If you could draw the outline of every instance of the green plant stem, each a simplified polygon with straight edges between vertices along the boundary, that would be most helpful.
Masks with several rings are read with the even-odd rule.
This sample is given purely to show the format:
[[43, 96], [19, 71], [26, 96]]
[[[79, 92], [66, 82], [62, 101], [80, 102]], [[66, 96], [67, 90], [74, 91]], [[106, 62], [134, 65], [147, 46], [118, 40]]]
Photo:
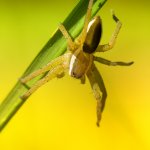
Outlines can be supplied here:
[[[23, 76], [25, 76], [38, 69], [57, 57], [65, 53], [66, 49], [66, 41], [62, 35], [59, 30], [57, 30], [47, 43], [40, 52], [31, 63], [24, 73]], [[0, 107], [0, 131], [2, 130], [12, 117], [23, 104], [25, 101], [21, 99], [20, 98], [21, 95], [27, 91], [27, 88], [18, 81], [8, 95], [1, 104]], [[80, 0], [80, 1], [76, 6], [65, 20], [63, 23], [66, 28], [70, 33], [73, 38], [77, 37], [81, 31], [84, 23], [84, 18], [89, 0]], [[94, 3], [92, 10], [92, 16], [94, 16], [104, 4], [107, 0], [95, 0]], [[39, 81], [39, 77], [32, 80], [29, 84], [29, 86], [32, 86], [38, 79]]]

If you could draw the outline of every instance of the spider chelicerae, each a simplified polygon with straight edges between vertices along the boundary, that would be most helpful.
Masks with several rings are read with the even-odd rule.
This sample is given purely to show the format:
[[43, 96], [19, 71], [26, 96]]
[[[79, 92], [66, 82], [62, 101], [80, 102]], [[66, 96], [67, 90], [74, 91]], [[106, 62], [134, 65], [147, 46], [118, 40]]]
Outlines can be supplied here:
[[21, 99], [25, 100], [26, 99], [41, 86], [48, 82], [50, 80], [56, 77], [63, 77], [63, 76], [67, 69], [68, 72], [69, 70], [69, 75], [74, 78], [79, 79], [80, 79], [82, 84], [84, 84], [86, 76], [89, 80], [94, 95], [96, 99], [97, 105], [97, 126], [99, 126], [99, 123], [101, 119], [101, 114], [104, 108], [105, 102], [107, 95], [103, 80], [101, 76], [94, 63], [94, 61], [96, 61], [106, 65], [114, 66], [118, 65], [123, 66], [128, 66], [134, 63], [132, 62], [127, 63], [125, 62], [112, 62], [103, 58], [94, 56], [93, 54], [97, 52], [104, 52], [109, 50], [113, 47], [122, 24], [120, 21], [112, 11], [112, 15], [113, 19], [116, 23], [116, 27], [112, 35], [108, 44], [103, 45], [99, 45], [100, 40], [102, 32], [102, 26], [100, 16], [95, 16], [91, 21], [91, 13], [93, 2], [93, 0], [89, 0], [88, 8], [87, 11], [82, 32], [81, 33], [75, 40], [73, 40], [65, 28], [61, 23], [59, 26], [59, 30], [60, 30], [67, 41], [68, 47], [67, 46], [68, 51], [63, 55], [59, 57], [58, 57], [47, 64], [47, 65], [36, 71], [23, 78], [21, 78], [21, 82], [24, 84], [35, 77], [42, 74], [46, 72], [48, 72], [45, 76], [34, 84], [25, 94], [21, 96]]

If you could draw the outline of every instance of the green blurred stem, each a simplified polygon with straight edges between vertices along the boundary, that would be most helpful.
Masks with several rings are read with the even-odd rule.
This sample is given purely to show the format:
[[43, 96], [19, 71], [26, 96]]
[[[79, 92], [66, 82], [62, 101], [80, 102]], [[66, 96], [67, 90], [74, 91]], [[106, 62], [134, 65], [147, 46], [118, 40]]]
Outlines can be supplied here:
[[[26, 75], [43, 66], [52, 60], [66, 52], [66, 42], [64, 38], [58, 29], [57, 30], [47, 43], [40, 52], [31, 63], [22, 76], [26, 76]], [[1, 104], [0, 107], [0, 132], [23, 104], [25, 101], [21, 99], [20, 98], [21, 95], [27, 91], [27, 88], [24, 86], [18, 81], [8, 95]], [[83, 26], [85, 13], [86, 13], [87, 7], [89, 0], [80, 0], [80, 1], [71, 12], [68, 16], [63, 23], [64, 25], [70, 33], [73, 38], [77, 37], [81, 31]], [[93, 16], [97, 13], [107, 0], [95, 0], [94, 3], [92, 11], [92, 16]], [[29, 84], [29, 86], [32, 86], [38, 79], [39, 81], [39, 77], [32, 80]]]

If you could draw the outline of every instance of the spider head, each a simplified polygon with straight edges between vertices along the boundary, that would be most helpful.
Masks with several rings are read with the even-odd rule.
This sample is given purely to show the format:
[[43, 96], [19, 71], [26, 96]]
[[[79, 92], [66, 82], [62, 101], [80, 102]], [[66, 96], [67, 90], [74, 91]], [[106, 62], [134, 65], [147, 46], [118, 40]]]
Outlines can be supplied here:
[[97, 16], [95, 17], [89, 22], [87, 30], [87, 34], [85, 40], [83, 44], [83, 50], [85, 53], [89, 53], [90, 54], [94, 52], [95, 52], [96, 49], [99, 44], [102, 32], [102, 25], [101, 21], [100, 16]]

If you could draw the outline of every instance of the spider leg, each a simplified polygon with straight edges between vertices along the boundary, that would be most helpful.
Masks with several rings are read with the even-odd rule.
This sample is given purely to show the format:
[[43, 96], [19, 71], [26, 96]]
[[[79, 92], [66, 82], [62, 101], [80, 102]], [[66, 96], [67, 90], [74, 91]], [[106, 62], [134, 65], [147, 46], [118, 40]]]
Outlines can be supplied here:
[[71, 53], [67, 53], [53, 60], [45, 66], [39, 69], [28, 75], [23, 78], [20, 79], [20, 81], [24, 84], [37, 76], [46, 72], [52, 69], [58, 65], [62, 64], [65, 60], [67, 63], [70, 59], [71, 55]]
[[63, 24], [59, 24], [59, 28], [58, 26], [59, 30], [60, 30], [67, 41], [68, 47], [70, 51], [74, 51], [75, 47], [75, 45], [71, 37], [66, 29]]
[[65, 76], [65, 73], [63, 72], [59, 74], [58, 73], [57, 78], [61, 78]]
[[104, 83], [102, 77], [98, 71], [95, 65], [93, 64], [92, 68], [87, 72], [87, 76], [90, 82], [93, 92], [94, 95], [97, 101], [97, 126], [99, 126], [99, 123], [101, 119], [101, 114], [103, 110], [105, 105], [105, 101], [107, 96], [106, 87], [105, 89]]
[[93, 4], [93, 0], [89, 0], [88, 9], [87, 10], [85, 19], [83, 29], [81, 33], [77, 39], [77, 41], [76, 39], [77, 43], [83, 43], [85, 40], [87, 32], [88, 25], [90, 21], [91, 17], [92, 6]]
[[96, 61], [106, 65], [113, 66], [118, 66], [116, 65], [123, 66], [129, 66], [133, 64], [135, 62], [131, 61], [133, 62], [123, 62], [119, 61], [117, 62], [113, 62], [109, 60], [99, 57], [94, 56], [93, 60], [94, 58], [94, 61]]
[[118, 35], [121, 28], [122, 24], [119, 19], [118, 19], [114, 13], [114, 11], [112, 11], [112, 15], [113, 19], [117, 24], [115, 30], [112, 35], [108, 43], [108, 44], [103, 45], [99, 45], [96, 50], [96, 52], [104, 52], [109, 50], [112, 49], [116, 41]]
[[85, 75], [83, 75], [80, 80], [81, 80], [81, 84], [85, 84], [86, 80], [86, 79]]
[[48, 72], [48, 74], [32, 86], [25, 94], [21, 96], [21, 99], [25, 100], [33, 93], [40, 87], [52, 79], [63, 73], [65, 70], [66, 69], [68, 68], [68, 65], [64, 64], [60, 64], [62, 65], [59, 65], [54, 68]]

